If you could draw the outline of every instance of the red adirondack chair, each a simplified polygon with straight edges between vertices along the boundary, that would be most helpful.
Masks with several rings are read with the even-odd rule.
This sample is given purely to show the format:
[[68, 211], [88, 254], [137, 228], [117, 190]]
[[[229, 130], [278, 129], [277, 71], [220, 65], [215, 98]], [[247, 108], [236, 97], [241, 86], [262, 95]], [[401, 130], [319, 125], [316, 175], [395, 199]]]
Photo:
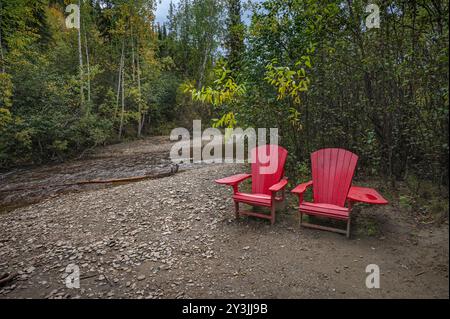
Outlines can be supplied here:
[[[301, 226], [343, 233], [348, 237], [350, 236], [350, 215], [353, 202], [363, 202], [373, 204], [387, 204], [388, 202], [374, 189], [352, 186], [352, 181], [358, 159], [358, 156], [344, 149], [332, 148], [327, 148], [315, 152], [311, 154], [312, 175], [312, 181], [298, 185], [292, 192], [298, 194], [299, 198], [299, 222]], [[346, 221], [347, 225], [346, 230], [322, 226], [303, 222], [303, 214], [325, 217]], [[302, 197], [309, 186], [313, 186], [313, 194], [314, 202], [305, 202]]]
[[[237, 218], [242, 215], [252, 216], [269, 219], [273, 225], [275, 221], [276, 203], [284, 201], [285, 197], [284, 189], [288, 182], [286, 178], [283, 178], [284, 172], [284, 166], [288, 152], [284, 148], [277, 145], [263, 145], [253, 149], [251, 154], [253, 161], [251, 165], [251, 174], [239, 174], [214, 181], [217, 183], [228, 185], [233, 187], [233, 198], [235, 205], [235, 213]], [[270, 207], [271, 211], [270, 215], [248, 211], [239, 210], [239, 203], [245, 203], [254, 206]], [[240, 193], [238, 187], [240, 182], [252, 177], [252, 193]], [[270, 164], [274, 169], [267, 172], [263, 171], [268, 169]], [[264, 160], [266, 154], [268, 157], [268, 161]], [[276, 195], [282, 190], [281, 196]]]

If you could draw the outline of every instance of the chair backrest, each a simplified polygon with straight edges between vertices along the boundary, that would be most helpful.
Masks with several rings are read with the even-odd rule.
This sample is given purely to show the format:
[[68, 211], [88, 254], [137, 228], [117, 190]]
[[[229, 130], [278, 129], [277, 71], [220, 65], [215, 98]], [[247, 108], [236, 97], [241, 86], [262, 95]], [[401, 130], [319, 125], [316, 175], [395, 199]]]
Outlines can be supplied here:
[[344, 149], [334, 148], [328, 148], [319, 150], [311, 154], [311, 158], [313, 185], [314, 202], [331, 204], [340, 206], [344, 206], [351, 185], [358, 159], [358, 156]]
[[251, 153], [252, 162], [251, 166], [252, 176], [252, 193], [271, 194], [269, 190], [270, 187], [280, 181], [284, 174], [284, 167], [288, 153], [287, 150], [280, 146], [268, 144], [270, 145], [262, 145], [253, 149]]

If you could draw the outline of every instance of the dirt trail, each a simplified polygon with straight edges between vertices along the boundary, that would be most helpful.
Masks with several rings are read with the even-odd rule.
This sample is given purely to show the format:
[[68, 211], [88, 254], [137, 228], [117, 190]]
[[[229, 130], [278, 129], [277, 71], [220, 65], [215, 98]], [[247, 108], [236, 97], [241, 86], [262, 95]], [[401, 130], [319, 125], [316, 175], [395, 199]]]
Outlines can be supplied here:
[[[244, 171], [243, 165], [225, 165], [209, 165], [181, 172], [166, 178], [142, 181], [119, 186], [58, 195], [36, 204], [14, 210], [0, 215], [0, 273], [15, 271], [19, 273], [15, 281], [0, 289], [0, 298], [30, 297], [35, 298], [212, 298], [216, 297], [233, 298], [353, 298], [357, 297], [380, 298], [448, 298], [448, 222], [441, 225], [418, 225], [411, 216], [397, 207], [357, 206], [355, 210], [352, 237], [350, 241], [338, 234], [298, 228], [294, 209], [295, 199], [291, 198], [286, 208], [279, 211], [276, 224], [272, 227], [267, 221], [250, 218], [234, 219], [233, 206], [228, 188], [214, 183], [214, 179]], [[378, 264], [381, 272], [381, 289], [367, 289], [365, 285], [367, 264]], [[64, 283], [68, 264], [76, 264], [80, 269], [81, 289], [68, 289]], [[379, 229], [375, 236], [368, 236], [362, 230], [369, 221]], [[135, 151], [133, 145], [123, 152], [131, 156]], [[121, 152], [121, 146], [112, 146], [115, 152]]]

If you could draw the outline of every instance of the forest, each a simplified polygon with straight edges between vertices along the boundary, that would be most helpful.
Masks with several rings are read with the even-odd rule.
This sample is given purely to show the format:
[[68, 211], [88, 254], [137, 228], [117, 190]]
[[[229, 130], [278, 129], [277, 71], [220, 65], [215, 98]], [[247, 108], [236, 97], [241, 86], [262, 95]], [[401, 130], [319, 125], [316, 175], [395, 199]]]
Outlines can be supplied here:
[[[0, 0], [0, 302], [4, 299], [186, 299], [173, 303], [150, 303], [167, 314], [222, 316], [249, 315], [275, 317], [285, 304], [273, 304], [267, 299], [288, 299], [295, 312], [306, 307], [296, 299], [357, 299], [400, 298], [449, 299], [449, 248], [449, 2], [442, 0]], [[258, 132], [258, 148], [249, 140], [228, 132]]]
[[[371, 13], [364, 1], [267, 0], [263, 1], [216, 0], [182, 0], [170, 4], [166, 23], [155, 23], [155, 9], [160, 3], [150, 0], [9, 0], [0, 2], [0, 164], [3, 168], [60, 161], [76, 156], [97, 146], [154, 135], [168, 134], [173, 127], [192, 127], [192, 119], [201, 119], [204, 125], [219, 127], [277, 127], [283, 144], [290, 151], [289, 168], [296, 171], [304, 169], [312, 151], [322, 147], [343, 147], [359, 153], [364, 175], [381, 176], [393, 182], [411, 177], [448, 185], [448, 135], [449, 131], [448, 72], [448, 2], [439, 0], [375, 1], [380, 18], [376, 26], [365, 23]], [[80, 5], [80, 28], [67, 28], [67, 6], [73, 3]]]

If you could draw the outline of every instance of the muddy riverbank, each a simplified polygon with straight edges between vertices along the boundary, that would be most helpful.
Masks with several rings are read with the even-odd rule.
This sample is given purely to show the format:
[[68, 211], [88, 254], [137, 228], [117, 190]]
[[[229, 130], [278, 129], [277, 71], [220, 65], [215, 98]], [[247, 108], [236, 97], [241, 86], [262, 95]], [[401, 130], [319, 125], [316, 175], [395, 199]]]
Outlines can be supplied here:
[[199, 167], [202, 165], [186, 163], [178, 165], [173, 164], [168, 156], [173, 143], [165, 136], [158, 136], [136, 141], [117, 144], [99, 148], [86, 155], [81, 159], [71, 160], [64, 163], [47, 165], [37, 167], [17, 169], [7, 172], [0, 173], [0, 213], [10, 211], [16, 208], [39, 202], [46, 198], [53, 197], [60, 194], [106, 188], [147, 179], [166, 177], [182, 171]]

